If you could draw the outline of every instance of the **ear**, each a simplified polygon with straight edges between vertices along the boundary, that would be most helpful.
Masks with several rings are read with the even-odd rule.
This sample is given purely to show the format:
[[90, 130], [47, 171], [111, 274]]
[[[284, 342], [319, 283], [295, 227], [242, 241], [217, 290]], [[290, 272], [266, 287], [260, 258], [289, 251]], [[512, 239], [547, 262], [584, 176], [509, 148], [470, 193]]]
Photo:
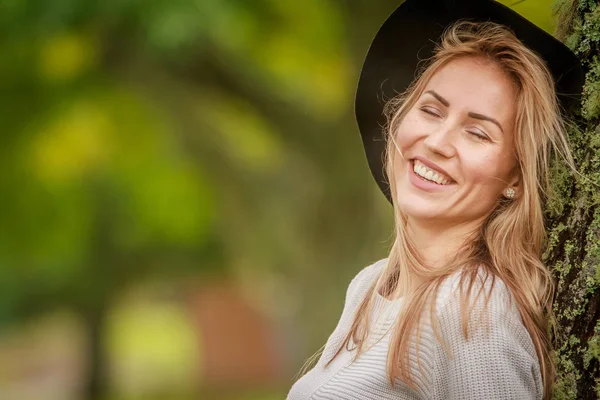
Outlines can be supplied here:
[[521, 173], [520, 169], [518, 165], [516, 165], [512, 171], [508, 180], [508, 185], [506, 186], [515, 189], [517, 194], [521, 192], [521, 184], [522, 186], [521, 177]]
[[511, 188], [512, 187], [517, 188], [521, 186], [521, 174], [520, 170], [517, 166], [511, 175], [511, 176], [508, 182]]

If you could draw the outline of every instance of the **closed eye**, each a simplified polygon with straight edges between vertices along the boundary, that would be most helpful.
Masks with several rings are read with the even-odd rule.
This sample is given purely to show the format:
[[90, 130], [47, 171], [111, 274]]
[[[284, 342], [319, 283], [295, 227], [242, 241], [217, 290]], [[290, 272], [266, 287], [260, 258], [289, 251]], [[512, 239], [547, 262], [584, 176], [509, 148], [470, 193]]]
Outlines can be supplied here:
[[440, 115], [430, 110], [433, 110], [427, 107], [421, 107], [420, 110], [427, 114], [437, 117], [440, 117]]
[[470, 131], [466, 131], [470, 134], [474, 136], [479, 140], [484, 141], [490, 141], [490, 139], [485, 135], [476, 132]]

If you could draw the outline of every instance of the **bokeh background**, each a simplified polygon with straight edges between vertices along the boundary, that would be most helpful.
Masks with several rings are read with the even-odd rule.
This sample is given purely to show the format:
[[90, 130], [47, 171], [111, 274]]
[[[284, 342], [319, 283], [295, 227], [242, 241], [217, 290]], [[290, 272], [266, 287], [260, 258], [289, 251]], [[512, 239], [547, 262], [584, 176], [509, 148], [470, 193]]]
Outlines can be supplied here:
[[[0, 0], [0, 399], [121, 399], [283, 399], [305, 360], [322, 346], [338, 321], [348, 283], [361, 268], [385, 256], [391, 244], [392, 210], [371, 178], [353, 115], [353, 96], [363, 57], [378, 26], [400, 1], [382, 0]], [[549, 32], [553, 31], [552, 0], [511, 0], [502, 1]]]

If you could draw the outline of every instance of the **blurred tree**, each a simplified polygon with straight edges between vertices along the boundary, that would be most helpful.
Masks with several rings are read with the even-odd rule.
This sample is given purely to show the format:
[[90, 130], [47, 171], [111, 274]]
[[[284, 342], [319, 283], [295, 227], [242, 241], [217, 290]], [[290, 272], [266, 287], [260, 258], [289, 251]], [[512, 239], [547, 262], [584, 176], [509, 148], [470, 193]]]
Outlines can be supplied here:
[[[363, 183], [368, 180], [368, 171], [353, 159], [346, 145], [331, 150], [325, 135], [339, 135], [351, 127], [349, 69], [337, 5], [316, 1], [283, 7], [280, 3], [231, 1], [75, 2], [47, 3], [32, 1], [0, 3], [2, 89], [0, 94], [5, 132], [2, 138], [2, 224], [0, 228], [1, 310], [4, 323], [34, 315], [61, 304], [77, 309], [88, 323], [92, 347], [89, 398], [102, 398], [105, 382], [103, 375], [103, 335], [105, 314], [112, 295], [142, 277], [252, 265], [264, 272], [272, 268], [284, 272], [309, 266], [315, 273], [347, 244], [348, 235], [338, 234], [346, 218], [376, 226], [368, 214], [354, 215], [372, 195], [359, 188], [354, 172], [362, 171]], [[335, 187], [342, 188], [348, 200], [334, 205]], [[364, 230], [356, 229], [354, 242], [363, 239]], [[343, 114], [346, 128], [338, 125]]]
[[111, 296], [134, 281], [153, 275], [163, 276], [208, 270], [211, 265], [223, 269], [223, 252], [214, 228], [218, 214], [213, 185], [206, 170], [196, 163], [175, 136], [167, 114], [141, 92], [113, 74], [109, 68], [110, 54], [106, 26], [111, 25], [109, 16], [94, 12], [107, 5], [69, 2], [51, 4], [31, 2], [1, 2], [2, 38], [0, 42], [2, 80], [0, 86], [4, 133], [1, 138], [1, 171], [2, 203], [0, 209], [0, 315], [4, 323], [32, 316], [59, 305], [76, 309], [88, 325], [91, 344], [89, 398], [102, 397], [106, 383], [103, 376], [104, 323]]

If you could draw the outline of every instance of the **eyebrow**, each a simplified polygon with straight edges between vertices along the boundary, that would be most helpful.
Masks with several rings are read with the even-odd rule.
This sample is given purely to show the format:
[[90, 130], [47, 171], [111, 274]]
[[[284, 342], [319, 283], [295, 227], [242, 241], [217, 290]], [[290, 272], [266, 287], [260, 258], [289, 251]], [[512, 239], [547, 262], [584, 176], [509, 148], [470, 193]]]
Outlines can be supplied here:
[[[475, 119], [484, 120], [491, 122], [498, 126], [500, 130], [504, 133], [504, 131], [500, 123], [495, 119], [491, 117], [486, 116], [482, 114], [472, 112], [468, 112], [468, 116]], [[429, 94], [436, 98], [440, 102], [446, 107], [450, 107], [450, 103], [444, 98], [433, 90], [428, 90], [423, 93], [425, 94]]]

